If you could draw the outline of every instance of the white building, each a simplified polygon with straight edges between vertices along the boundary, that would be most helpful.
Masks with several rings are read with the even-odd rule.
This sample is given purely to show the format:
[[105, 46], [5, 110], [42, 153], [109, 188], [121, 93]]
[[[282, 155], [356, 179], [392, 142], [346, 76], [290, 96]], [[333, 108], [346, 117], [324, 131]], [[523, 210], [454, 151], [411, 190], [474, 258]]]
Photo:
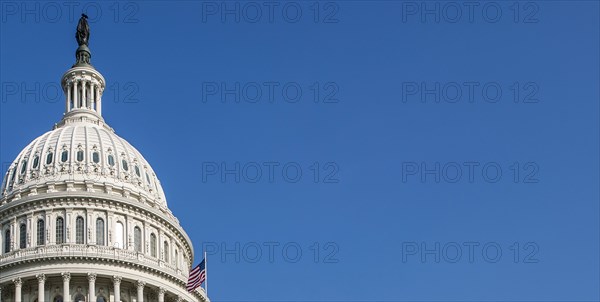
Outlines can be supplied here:
[[5, 176], [0, 189], [0, 302], [122, 301], [127, 302], [160, 301], [209, 301], [202, 288], [190, 293], [185, 286], [194, 257], [192, 243], [174, 215], [170, 211], [160, 182], [151, 166], [138, 151], [106, 124], [102, 116], [102, 94], [106, 84], [105, 79], [90, 63], [90, 52], [87, 46], [89, 30], [83, 16], [78, 31], [77, 63], [63, 75], [61, 83], [66, 97], [65, 114], [52, 130], [33, 140], [15, 159]]

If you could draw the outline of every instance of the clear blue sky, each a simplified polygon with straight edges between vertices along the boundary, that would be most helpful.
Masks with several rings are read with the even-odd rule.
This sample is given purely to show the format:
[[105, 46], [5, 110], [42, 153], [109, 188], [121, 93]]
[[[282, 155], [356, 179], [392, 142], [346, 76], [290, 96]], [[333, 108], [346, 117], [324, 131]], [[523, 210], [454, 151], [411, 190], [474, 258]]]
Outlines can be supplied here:
[[[86, 7], [91, 20], [92, 63], [106, 77], [109, 86], [104, 93], [104, 117], [117, 132], [140, 150], [155, 169], [165, 188], [169, 205], [194, 242], [198, 263], [204, 246], [211, 248], [208, 265], [209, 291], [212, 301], [386, 301], [567, 300], [598, 301], [599, 297], [599, 111], [599, 5], [597, 1], [483, 2], [471, 7], [471, 2], [414, 2], [399, 1], [281, 2], [272, 6], [259, 2], [226, 2], [234, 13], [222, 15], [221, 2], [93, 2]], [[71, 11], [65, 2], [2, 2], [0, 74], [2, 84], [0, 159], [5, 169], [23, 147], [58, 121], [64, 109], [63, 97], [53, 95], [62, 75], [74, 62], [76, 22], [84, 1]], [[221, 96], [223, 88], [233, 91]]]

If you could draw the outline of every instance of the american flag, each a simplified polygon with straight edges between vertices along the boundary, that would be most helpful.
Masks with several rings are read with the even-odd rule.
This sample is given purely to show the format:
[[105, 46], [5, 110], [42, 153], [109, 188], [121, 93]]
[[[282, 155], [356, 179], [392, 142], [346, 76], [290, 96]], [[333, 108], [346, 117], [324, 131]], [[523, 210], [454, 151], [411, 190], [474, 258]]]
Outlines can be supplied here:
[[190, 292], [199, 287], [206, 279], [206, 259], [203, 259], [201, 263], [190, 271], [188, 280], [187, 285], [187, 290]]

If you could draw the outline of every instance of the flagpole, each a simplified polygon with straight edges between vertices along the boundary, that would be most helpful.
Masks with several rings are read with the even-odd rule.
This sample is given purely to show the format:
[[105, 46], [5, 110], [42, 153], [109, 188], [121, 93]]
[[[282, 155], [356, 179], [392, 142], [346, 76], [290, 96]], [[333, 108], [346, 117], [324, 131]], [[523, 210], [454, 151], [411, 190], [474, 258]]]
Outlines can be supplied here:
[[207, 297], [208, 297], [207, 284], [208, 275], [207, 274], [207, 258], [206, 251], [204, 251], [205, 270], [205, 292]]

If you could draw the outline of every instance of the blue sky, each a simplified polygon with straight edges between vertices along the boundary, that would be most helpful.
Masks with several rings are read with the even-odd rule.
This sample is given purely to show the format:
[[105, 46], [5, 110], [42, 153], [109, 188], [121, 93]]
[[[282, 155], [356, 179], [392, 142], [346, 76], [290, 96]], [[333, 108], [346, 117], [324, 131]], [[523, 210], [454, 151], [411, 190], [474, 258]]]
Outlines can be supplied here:
[[199, 263], [203, 247], [209, 250], [209, 293], [213, 301], [469, 301], [485, 300], [598, 301], [599, 294], [599, 137], [599, 5], [597, 1], [483, 2], [389, 1], [205, 2], [26, 2], [2, 1], [0, 59], [1, 95], [0, 159], [5, 169], [23, 147], [58, 121], [64, 109], [63, 96], [54, 94], [61, 76], [74, 62], [76, 21], [83, 8], [90, 15], [92, 62], [107, 80], [102, 114], [110, 125], [144, 154], [160, 177], [171, 209], [192, 238]]

